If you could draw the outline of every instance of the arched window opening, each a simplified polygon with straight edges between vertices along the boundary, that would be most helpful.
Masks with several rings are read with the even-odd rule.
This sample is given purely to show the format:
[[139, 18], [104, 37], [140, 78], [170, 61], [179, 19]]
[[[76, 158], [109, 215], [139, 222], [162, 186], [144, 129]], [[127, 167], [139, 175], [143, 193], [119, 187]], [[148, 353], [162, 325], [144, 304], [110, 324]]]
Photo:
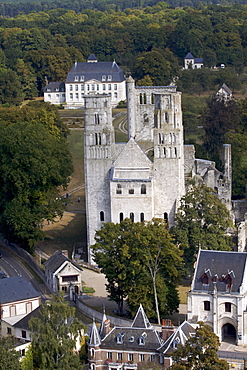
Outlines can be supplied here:
[[140, 104], [143, 104], [143, 101], [142, 94], [139, 95], [140, 100]]
[[166, 157], [166, 148], [164, 148], [164, 157]]
[[168, 214], [166, 211], [164, 214], [164, 219], [167, 224], [168, 222]]
[[134, 194], [134, 189], [132, 188], [133, 189], [129, 189], [129, 194]]
[[154, 94], [152, 92], [151, 97], [151, 103], [154, 104]]
[[166, 123], [169, 123], [169, 119], [168, 112], [165, 112], [165, 119]]
[[144, 220], [144, 215], [143, 211], [140, 215], [140, 221], [143, 222]]
[[119, 215], [119, 219], [121, 223], [122, 222], [124, 218], [123, 215], [122, 211]]
[[96, 132], [95, 135], [95, 144], [98, 145], [98, 136]]
[[157, 128], [158, 128], [158, 118], [156, 113], [154, 116], [154, 127]]
[[175, 146], [174, 150], [175, 158], [177, 158], [177, 148]]
[[146, 194], [146, 186], [147, 185], [143, 184], [141, 186], [141, 194]]
[[143, 101], [144, 99], [144, 103], [145, 105], [147, 101], [146, 97], [146, 93], [144, 93], [144, 97]]
[[130, 218], [133, 223], [134, 221], [134, 213], [132, 211], [130, 214]]
[[104, 213], [102, 210], [100, 213], [100, 221], [104, 221]]

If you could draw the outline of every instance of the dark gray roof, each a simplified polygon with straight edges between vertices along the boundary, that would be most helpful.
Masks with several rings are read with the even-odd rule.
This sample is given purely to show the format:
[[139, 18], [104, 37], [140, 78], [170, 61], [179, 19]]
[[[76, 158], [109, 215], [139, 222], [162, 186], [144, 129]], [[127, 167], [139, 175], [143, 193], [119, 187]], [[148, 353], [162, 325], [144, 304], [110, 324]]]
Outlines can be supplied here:
[[[143, 351], [154, 351], [161, 346], [163, 342], [159, 335], [157, 331], [153, 329], [138, 328], [130, 327], [114, 327], [111, 331], [101, 342], [101, 348], [114, 348], [120, 351], [122, 350]], [[118, 340], [118, 338], [122, 338], [122, 340]]]
[[224, 82], [223, 85], [220, 87], [225, 90], [228, 95], [232, 95], [232, 92]]
[[40, 293], [37, 292], [30, 283], [28, 283], [23, 277], [17, 276], [13, 276], [15, 277], [4, 278], [6, 279], [0, 279], [0, 304], [24, 300], [32, 298], [40, 297]]
[[203, 58], [194, 58], [194, 63], [203, 63]]
[[40, 313], [41, 307], [40, 305], [39, 307], [32, 311], [23, 318], [14, 324], [14, 327], [21, 329], [29, 330], [29, 324], [28, 326], [29, 320], [33, 317], [41, 317], [41, 311]]
[[132, 325], [131, 325], [132, 327], [141, 328], [152, 328], [152, 325], [151, 325], [141, 304], [140, 305], [133, 321]]
[[65, 90], [65, 83], [63, 82], [50, 82], [49, 84], [45, 86], [44, 91], [45, 92], [64, 92]]
[[231, 286], [229, 292], [239, 292], [239, 289], [242, 284], [244, 271], [245, 269], [247, 253], [241, 252], [215, 251], [211, 250], [200, 250], [197, 261], [196, 269], [192, 289], [194, 291], [213, 291], [214, 287], [215, 286], [219, 292], [226, 292], [227, 281], [231, 281]]
[[90, 55], [87, 60], [88, 61], [97, 61], [97, 59], [95, 55], [94, 54], [90, 54]]
[[194, 334], [195, 334], [195, 329], [186, 321], [184, 321], [174, 332], [165, 342], [159, 349], [160, 352], [164, 354], [169, 355], [174, 351], [175, 351], [178, 344], [184, 345], [189, 338]]
[[[111, 62], [76, 62], [70, 71], [67, 76], [66, 83], [70, 83], [75, 82], [75, 78], [77, 75], [79, 81], [81, 81], [81, 76], [83, 76], [84, 82], [93, 79], [97, 80], [101, 82], [102, 80], [102, 75], [106, 76], [106, 82], [121, 82], [125, 80], [124, 72], [122, 70], [115, 61]], [[111, 76], [111, 81], [107, 81], [108, 76]]]
[[188, 54], [187, 52], [187, 56], [186, 54], [185, 59], [194, 59], [194, 55], [193, 57], [192, 53], [189, 52]]
[[83, 270], [72, 261], [65, 256], [61, 251], [58, 250], [54, 252], [54, 253], [44, 264], [46, 269], [54, 273], [55, 272], [56, 272], [59, 267], [66, 261], [70, 262], [76, 267], [81, 270]]

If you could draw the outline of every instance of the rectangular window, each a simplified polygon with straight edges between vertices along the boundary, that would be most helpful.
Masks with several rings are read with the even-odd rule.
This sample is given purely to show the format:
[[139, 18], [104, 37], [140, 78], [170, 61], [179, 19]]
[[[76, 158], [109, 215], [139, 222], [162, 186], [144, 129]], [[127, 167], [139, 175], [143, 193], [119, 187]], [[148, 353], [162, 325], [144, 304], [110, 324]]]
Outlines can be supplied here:
[[210, 311], [210, 301], [204, 301], [204, 310], [206, 311]]
[[107, 357], [108, 359], [112, 359], [112, 352], [107, 352]]
[[102, 86], [103, 91], [104, 90], [106, 90], [106, 85], [104, 83]]
[[134, 359], [134, 357], [132, 353], [129, 353], [128, 355], [128, 359], [129, 361], [133, 361]]
[[95, 91], [95, 85], [93, 83], [91, 86], [92, 91]]
[[87, 88], [88, 92], [90, 89], [90, 85], [88, 83]]
[[118, 97], [118, 96], [116, 92], [114, 92], [114, 98], [117, 99]]
[[70, 100], [73, 100], [73, 93], [70, 93]]
[[71, 275], [67, 276], [62, 276], [62, 282], [79, 281], [78, 280], [78, 275]]
[[153, 354], [150, 355], [150, 360], [151, 362], [155, 361], [155, 355]]
[[114, 84], [114, 90], [117, 90], [117, 84]]
[[122, 360], [122, 353], [117, 353], [117, 358], [118, 360]]
[[12, 333], [12, 329], [9, 327], [7, 327], [7, 334], [11, 335]]
[[225, 312], [231, 312], [231, 303], [227, 302], [225, 304]]
[[145, 361], [145, 355], [144, 354], [140, 354], [139, 357], [139, 358], [141, 362]]
[[26, 339], [24, 338], [28, 337], [26, 335], [26, 331], [24, 330], [21, 331], [22, 335], [22, 338]]
[[69, 90], [72, 91], [73, 91], [73, 86], [71, 85], [69, 85]]
[[129, 189], [129, 194], [134, 194], [134, 189]]
[[82, 84], [81, 87], [81, 91], [84, 91], [84, 84]]
[[85, 97], [84, 96], [83, 92], [82, 94], [81, 92], [81, 98]]
[[59, 94], [56, 94], [56, 100], [59, 100]]
[[81, 76], [80, 79], [80, 81], [84, 81], [84, 76]]
[[75, 76], [75, 81], [79, 81], [79, 76]]
[[78, 85], [75, 85], [75, 91], [78, 91]]
[[111, 84], [108, 84], [108, 90], [111, 90]]
[[99, 84], [97, 84], [97, 91], [99, 91]]
[[75, 95], [75, 99], [78, 100], [79, 100], [79, 94], [77, 92]]

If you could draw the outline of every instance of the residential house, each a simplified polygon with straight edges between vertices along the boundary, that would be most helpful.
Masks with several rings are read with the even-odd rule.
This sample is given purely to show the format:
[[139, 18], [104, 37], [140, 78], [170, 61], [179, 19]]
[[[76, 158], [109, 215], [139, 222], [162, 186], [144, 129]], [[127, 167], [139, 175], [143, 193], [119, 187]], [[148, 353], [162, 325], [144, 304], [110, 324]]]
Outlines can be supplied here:
[[78, 266], [63, 253], [58, 250], [44, 263], [45, 267], [45, 273], [48, 285], [54, 293], [60, 290], [65, 291], [63, 292], [68, 292], [70, 287], [72, 287], [74, 292], [78, 294], [82, 289], [83, 280], [82, 279], [82, 269]]
[[198, 256], [194, 275], [190, 291], [188, 295], [188, 321], [193, 324], [202, 321], [209, 325], [221, 341], [233, 341], [240, 345], [247, 345], [247, 253], [223, 251], [204, 250], [200, 250]]
[[[110, 330], [109, 320], [107, 320], [105, 314], [99, 331], [94, 321], [88, 344], [88, 351], [89, 365], [91, 370], [136, 370], [139, 363], [144, 363], [163, 364], [164, 368], [168, 368], [172, 362], [170, 355], [172, 352], [171, 348], [176, 346], [174, 340], [183, 344], [186, 339], [194, 329], [188, 323], [181, 326], [177, 332], [171, 324], [163, 327], [162, 331], [159, 331], [159, 327], [154, 327], [149, 321], [141, 304], [130, 327], [115, 327]], [[167, 342], [169, 337], [176, 332], [174, 339]]]
[[219, 89], [215, 95], [218, 100], [220, 100], [229, 101], [232, 97], [232, 90], [230, 90], [228, 86], [224, 83], [223, 84]]
[[189, 52], [187, 54], [184, 59], [184, 69], [199, 69], [203, 68], [203, 58], [196, 58]]
[[[41, 302], [41, 298], [40, 293], [37, 292], [30, 283], [27, 282], [23, 277], [19, 276], [15, 276], [7, 278], [3, 279], [0, 279], [0, 315], [1, 327], [0, 336], [15, 335], [16, 333], [14, 328], [15, 324], [21, 320], [30, 313], [35, 310], [40, 306]], [[26, 340], [24, 331], [21, 336], [21, 334], [17, 336]]]
[[57, 105], [65, 103], [66, 99], [65, 98], [65, 83], [63, 82], [51, 82], [45, 86], [44, 91], [44, 101], [53, 104]]

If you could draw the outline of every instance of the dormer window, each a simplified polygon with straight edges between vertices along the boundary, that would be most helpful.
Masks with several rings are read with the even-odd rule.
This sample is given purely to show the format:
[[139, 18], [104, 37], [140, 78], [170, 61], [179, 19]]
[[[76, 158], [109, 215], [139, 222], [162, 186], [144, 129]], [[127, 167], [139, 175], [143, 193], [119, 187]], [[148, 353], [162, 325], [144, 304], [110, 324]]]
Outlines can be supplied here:
[[107, 79], [108, 81], [112, 81], [112, 76], [110, 75], [109, 74]]
[[145, 339], [142, 335], [139, 339], [139, 345], [145, 345]]
[[80, 81], [83, 82], [84, 80], [84, 76], [80, 76]]
[[106, 76], [104, 75], [102, 75], [102, 81], [106, 81]]
[[59, 88], [57, 88], [54, 90], [58, 92], [59, 90]]
[[119, 333], [116, 338], [117, 345], [118, 344], [123, 344], [123, 341], [124, 333]]
[[132, 336], [129, 338], [129, 342], [134, 342], [134, 336]]
[[79, 76], [75, 76], [74, 81], [79, 81]]

